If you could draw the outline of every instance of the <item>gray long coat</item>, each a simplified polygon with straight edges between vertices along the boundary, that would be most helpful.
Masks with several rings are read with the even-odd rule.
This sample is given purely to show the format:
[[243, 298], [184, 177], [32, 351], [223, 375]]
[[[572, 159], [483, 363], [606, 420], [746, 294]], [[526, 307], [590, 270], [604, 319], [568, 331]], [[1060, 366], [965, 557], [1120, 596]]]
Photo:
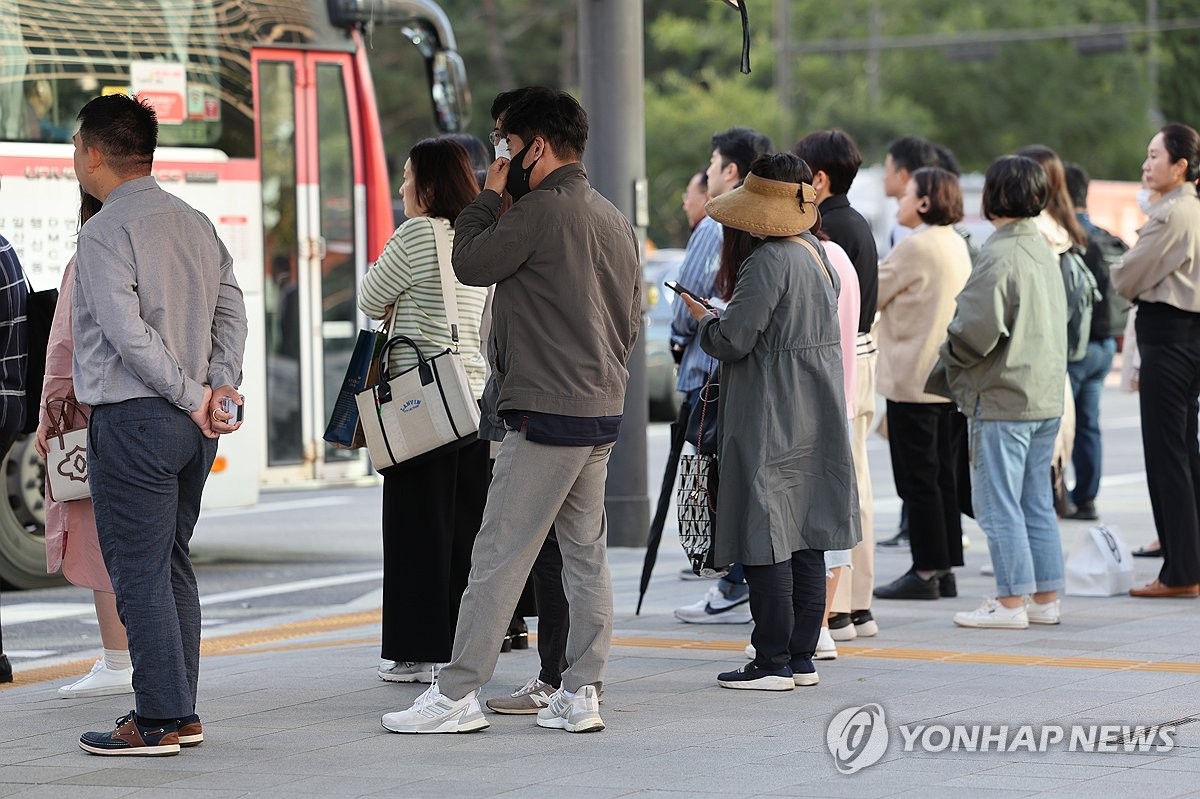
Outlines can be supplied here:
[[[858, 541], [857, 502], [845, 409], [839, 328], [836, 309], [840, 283], [833, 269], [819, 264], [802, 244], [781, 240], [767, 240], [741, 265], [732, 299], [720, 319], [705, 319], [699, 330], [701, 347], [721, 362], [719, 417], [719, 486], [714, 562], [765, 565], [784, 562], [801, 549], [847, 549]], [[813, 236], [804, 237], [823, 252]]]

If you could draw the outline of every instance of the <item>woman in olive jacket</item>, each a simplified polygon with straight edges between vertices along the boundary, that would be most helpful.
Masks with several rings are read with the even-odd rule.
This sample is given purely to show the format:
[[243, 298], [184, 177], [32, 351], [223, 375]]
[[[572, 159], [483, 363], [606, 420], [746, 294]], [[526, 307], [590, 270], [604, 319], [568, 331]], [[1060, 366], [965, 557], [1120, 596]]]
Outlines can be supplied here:
[[987, 536], [995, 571], [997, 598], [988, 598], [978, 610], [955, 614], [954, 623], [964, 627], [1026, 628], [1029, 623], [1058, 624], [1059, 612], [1057, 592], [1063, 588], [1063, 558], [1049, 475], [1054, 443], [1064, 405], [1063, 385], [1066, 378], [1066, 300], [1057, 260], [1033, 221], [1045, 205], [1049, 190], [1045, 172], [1037, 162], [1023, 156], [1003, 156], [988, 167], [983, 194], [983, 212], [997, 227], [982, 249], [965, 287], [956, 299], [956, 310], [926, 390], [953, 398], [968, 419], [972, 501], [977, 521]]
[[1130, 594], [1141, 597], [1199, 596], [1200, 592], [1200, 447], [1197, 440], [1197, 406], [1200, 395], [1200, 200], [1197, 196], [1200, 173], [1200, 137], [1192, 127], [1175, 123], [1164, 126], [1151, 140], [1143, 167], [1143, 184], [1158, 195], [1132, 249], [1111, 270], [1112, 285], [1123, 296], [1137, 303], [1136, 330], [1141, 359], [1139, 395], [1147, 479], [1154, 519], [1164, 559], [1158, 579]]

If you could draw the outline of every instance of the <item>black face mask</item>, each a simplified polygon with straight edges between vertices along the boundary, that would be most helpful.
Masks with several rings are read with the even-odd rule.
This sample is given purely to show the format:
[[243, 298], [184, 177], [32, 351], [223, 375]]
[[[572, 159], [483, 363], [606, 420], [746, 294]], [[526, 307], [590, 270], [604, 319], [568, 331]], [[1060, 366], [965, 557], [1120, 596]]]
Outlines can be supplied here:
[[515, 202], [531, 191], [530, 184], [530, 177], [540, 158], [536, 159], [528, 168], [522, 168], [525, 156], [533, 145], [532, 141], [512, 158], [506, 184], [506, 190]]

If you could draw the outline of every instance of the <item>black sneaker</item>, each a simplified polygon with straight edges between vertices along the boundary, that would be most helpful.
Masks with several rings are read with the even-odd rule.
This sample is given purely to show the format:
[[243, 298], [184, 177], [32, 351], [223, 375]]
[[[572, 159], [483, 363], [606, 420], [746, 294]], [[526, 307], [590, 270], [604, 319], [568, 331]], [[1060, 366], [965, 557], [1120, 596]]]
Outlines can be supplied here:
[[937, 577], [939, 596], [943, 598], [953, 598], [958, 596], [956, 578], [952, 571], [948, 571], [944, 574]]
[[850, 616], [853, 624], [859, 637], [872, 637], [878, 634], [878, 626], [874, 619], [870, 610], [858, 610], [851, 612]]
[[11, 665], [8, 659], [7, 655], [0, 655], [0, 684], [13, 682], [13, 673]]
[[901, 599], [934, 600], [939, 599], [939, 584], [933, 577], [927, 580], [922, 578], [914, 571], [910, 570], [889, 584], [875, 588], [873, 593], [876, 598], [885, 599]]
[[776, 669], [761, 669], [751, 662], [739, 670], [720, 673], [717, 678], [718, 684], [722, 687], [734, 689], [778, 691], [784, 691], [793, 690], [795, 686], [792, 669], [786, 666]]
[[906, 530], [901, 530], [896, 535], [889, 539], [882, 540], [876, 542], [876, 546], [883, 547], [891, 547], [908, 546], [910, 542], [909, 535]]
[[1065, 518], [1076, 520], [1094, 521], [1100, 519], [1093, 500], [1086, 500], [1079, 503]]
[[90, 754], [102, 755], [160, 756], [179, 754], [180, 747], [177, 721], [173, 721], [157, 726], [144, 726], [137, 721], [136, 713], [132, 710], [129, 714], [117, 720], [115, 729], [111, 732], [86, 732], [79, 739], [79, 747]]
[[828, 619], [828, 627], [831, 638], [835, 641], [845, 641], [854, 640], [858, 634], [857, 630], [852, 621], [851, 614], [847, 613], [831, 614]]

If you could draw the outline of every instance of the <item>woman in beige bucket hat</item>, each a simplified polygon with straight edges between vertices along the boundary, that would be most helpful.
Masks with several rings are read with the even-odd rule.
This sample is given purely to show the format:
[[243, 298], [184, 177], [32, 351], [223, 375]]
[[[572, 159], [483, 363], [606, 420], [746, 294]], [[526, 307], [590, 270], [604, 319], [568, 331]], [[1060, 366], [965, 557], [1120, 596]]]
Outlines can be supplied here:
[[825, 573], [823, 551], [850, 548], [857, 538], [855, 486], [846, 421], [837, 301], [840, 283], [811, 230], [820, 223], [808, 166], [790, 152], [757, 158], [743, 186], [707, 203], [708, 214], [726, 227], [718, 287], [730, 302], [719, 318], [692, 298], [684, 298], [699, 324], [701, 348], [722, 363], [718, 454], [721, 485], [718, 493], [714, 562], [745, 564], [753, 618], [755, 659], [741, 669], [718, 675], [722, 687], [761, 690], [785, 690], [818, 682], [812, 659], [824, 613]]

